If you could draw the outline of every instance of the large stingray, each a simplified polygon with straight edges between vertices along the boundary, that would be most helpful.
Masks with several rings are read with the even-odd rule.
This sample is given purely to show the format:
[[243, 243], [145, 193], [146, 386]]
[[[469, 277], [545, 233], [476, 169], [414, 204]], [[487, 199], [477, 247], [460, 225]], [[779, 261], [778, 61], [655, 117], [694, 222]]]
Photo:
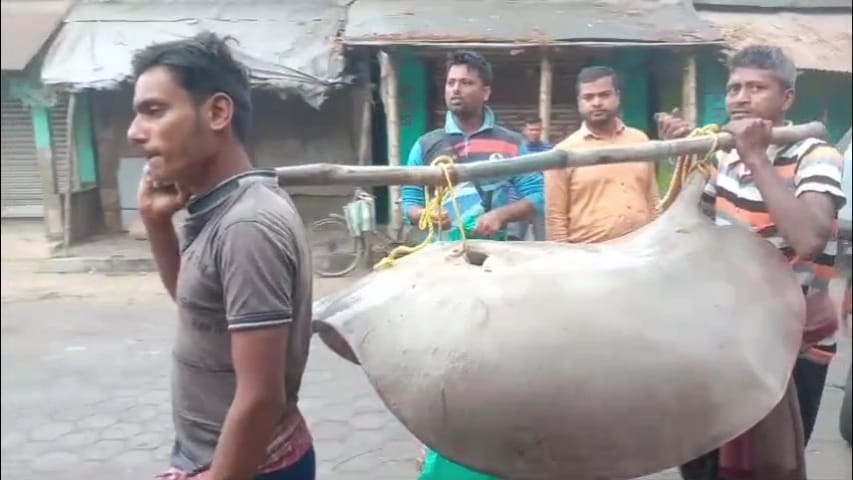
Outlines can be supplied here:
[[662, 470], [705, 453], [740, 434], [763, 418], [782, 399], [800, 343], [806, 311], [801, 289], [786, 261], [770, 243], [740, 227], [717, 227], [701, 214], [698, 204], [704, 177], [695, 173], [677, 200], [659, 219], [628, 236], [596, 246], [469, 241], [463, 254], [459, 244], [437, 244], [402, 260], [396, 267], [370, 274], [345, 291], [319, 301], [315, 308], [315, 327], [329, 347], [360, 365], [389, 410], [421, 441], [455, 462], [508, 479], [626, 479]]

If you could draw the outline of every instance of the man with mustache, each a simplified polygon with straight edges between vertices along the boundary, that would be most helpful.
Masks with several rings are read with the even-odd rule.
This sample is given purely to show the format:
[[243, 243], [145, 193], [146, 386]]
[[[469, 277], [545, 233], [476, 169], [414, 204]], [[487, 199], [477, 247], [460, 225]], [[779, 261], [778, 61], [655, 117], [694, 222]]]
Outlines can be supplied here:
[[[517, 133], [497, 125], [495, 115], [487, 105], [491, 92], [492, 68], [485, 58], [473, 51], [456, 51], [448, 56], [446, 68], [445, 98], [448, 110], [443, 128], [436, 129], [422, 136], [411, 149], [407, 166], [430, 165], [438, 156], [449, 155], [456, 162], [488, 160], [525, 154], [527, 150], [523, 137]], [[542, 210], [542, 176], [539, 172], [516, 176], [461, 183], [453, 187], [462, 218], [457, 217], [455, 209], [450, 200], [446, 201], [437, 223], [444, 232], [440, 237], [452, 241], [461, 239], [459, 228], [464, 229], [466, 238], [506, 240], [506, 226], [512, 222], [529, 219]], [[437, 452], [427, 451], [420, 480], [487, 480], [493, 477], [467, 469], [441, 457]], [[416, 226], [425, 209], [425, 198], [423, 186], [403, 186], [402, 194], [403, 209], [409, 220]]]
[[[785, 115], [794, 103], [797, 70], [793, 62], [779, 48], [771, 46], [750, 46], [736, 53], [730, 60], [725, 105], [731, 121], [726, 128], [735, 136], [736, 148], [716, 153], [717, 174], [706, 186], [702, 205], [718, 225], [748, 228], [770, 242], [788, 259], [806, 297], [806, 327], [801, 354], [793, 368], [792, 381], [783, 399], [767, 417], [742, 436], [712, 452], [683, 466], [682, 475], [687, 480], [750, 479], [805, 480], [804, 447], [815, 423], [829, 363], [835, 351], [834, 336], [838, 313], [827, 294], [828, 285], [834, 274], [833, 268], [836, 252], [837, 213], [846, 201], [842, 186], [843, 159], [841, 153], [820, 139], [810, 138], [788, 145], [770, 145], [772, 127], [786, 124]], [[663, 114], [658, 117], [659, 130], [664, 138], [678, 138], [688, 134], [693, 128], [677, 115]], [[746, 319], [731, 319], [733, 328]]]
[[[546, 225], [548, 240], [571, 243], [595, 243], [619, 237], [638, 229], [655, 218], [657, 214], [658, 192], [654, 162], [632, 162], [546, 171], [545, 176]], [[577, 94], [578, 108], [583, 120], [581, 128], [556, 146], [566, 151], [649, 141], [642, 131], [627, 126], [619, 117], [620, 103], [620, 88], [618, 75], [609, 67], [595, 66], [583, 69], [577, 77]]]
[[[243, 65], [235, 61], [225, 40], [207, 32], [192, 38], [151, 45], [137, 53], [131, 62], [135, 79], [133, 103], [135, 115], [126, 135], [149, 158], [138, 191], [139, 208], [163, 284], [177, 305], [178, 316], [172, 366], [172, 403], [175, 437], [169, 471], [158, 477], [164, 480], [314, 480], [315, 460], [310, 432], [296, 404], [311, 337], [312, 267], [305, 229], [290, 197], [278, 187], [274, 172], [254, 170], [246, 149], [252, 110], [248, 74]], [[175, 213], [185, 207], [188, 212], [180, 240], [171, 222]]]
[[[492, 68], [485, 58], [475, 52], [459, 51], [449, 54], [446, 66], [447, 75], [445, 87], [447, 110], [444, 126], [420, 137], [410, 151], [407, 166], [429, 165], [437, 158], [444, 155], [452, 157], [457, 162], [479, 161], [527, 154], [527, 147], [522, 136], [497, 124], [495, 114], [487, 105], [491, 94]], [[444, 206], [437, 223], [445, 232], [441, 237], [450, 240], [460, 240], [459, 226], [464, 229], [466, 238], [506, 239], [506, 226], [512, 222], [529, 219], [542, 210], [542, 176], [539, 172], [509, 177], [463, 182], [453, 187], [462, 218], [456, 218], [455, 208], [448, 199]], [[404, 214], [416, 226], [425, 208], [424, 186], [402, 186], [402, 201]]]

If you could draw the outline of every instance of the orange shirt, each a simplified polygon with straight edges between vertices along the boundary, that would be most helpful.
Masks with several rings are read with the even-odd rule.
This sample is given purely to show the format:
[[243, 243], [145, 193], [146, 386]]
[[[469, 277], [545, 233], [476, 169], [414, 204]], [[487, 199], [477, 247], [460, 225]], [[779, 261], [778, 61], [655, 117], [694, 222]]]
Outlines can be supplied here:
[[[627, 163], [591, 166], [545, 171], [546, 220], [549, 240], [573, 243], [595, 243], [623, 236], [647, 224], [657, 216], [658, 189], [653, 162], [633, 162]], [[643, 132], [620, 123], [617, 133], [612, 138], [599, 138], [584, 125], [556, 147], [568, 151], [622, 144], [646, 142], [648, 138]]]

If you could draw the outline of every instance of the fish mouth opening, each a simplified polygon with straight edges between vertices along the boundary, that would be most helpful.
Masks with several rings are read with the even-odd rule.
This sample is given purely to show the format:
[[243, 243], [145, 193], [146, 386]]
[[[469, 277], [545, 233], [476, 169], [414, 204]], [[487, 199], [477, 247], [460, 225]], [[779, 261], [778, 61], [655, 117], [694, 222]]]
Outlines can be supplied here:
[[464, 252], [464, 258], [467, 263], [471, 265], [478, 266], [482, 267], [486, 261], [490, 257], [488, 253], [474, 249], [475, 248], [467, 247]]

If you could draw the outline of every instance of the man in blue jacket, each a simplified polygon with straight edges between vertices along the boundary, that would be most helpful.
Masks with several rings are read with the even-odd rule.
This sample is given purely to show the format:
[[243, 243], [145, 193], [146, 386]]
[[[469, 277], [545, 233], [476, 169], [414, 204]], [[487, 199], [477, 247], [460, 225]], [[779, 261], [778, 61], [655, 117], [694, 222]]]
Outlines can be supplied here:
[[[497, 125], [494, 114], [486, 105], [491, 93], [492, 71], [490, 64], [478, 53], [467, 51], [459, 51], [450, 54], [447, 61], [447, 77], [445, 87], [445, 98], [448, 110], [444, 128], [434, 130], [420, 137], [410, 151], [407, 166], [430, 165], [438, 156], [449, 155], [457, 163], [517, 156], [528, 153], [524, 139], [520, 134]], [[443, 232], [441, 238], [447, 240], [459, 240], [458, 228], [461, 223], [467, 238], [506, 239], [506, 226], [511, 222], [530, 219], [542, 213], [544, 204], [543, 177], [538, 173], [460, 183], [453, 188], [462, 218], [456, 218], [456, 212], [448, 198], [437, 221]], [[416, 226], [425, 208], [424, 186], [403, 186], [402, 191], [403, 214]]]

